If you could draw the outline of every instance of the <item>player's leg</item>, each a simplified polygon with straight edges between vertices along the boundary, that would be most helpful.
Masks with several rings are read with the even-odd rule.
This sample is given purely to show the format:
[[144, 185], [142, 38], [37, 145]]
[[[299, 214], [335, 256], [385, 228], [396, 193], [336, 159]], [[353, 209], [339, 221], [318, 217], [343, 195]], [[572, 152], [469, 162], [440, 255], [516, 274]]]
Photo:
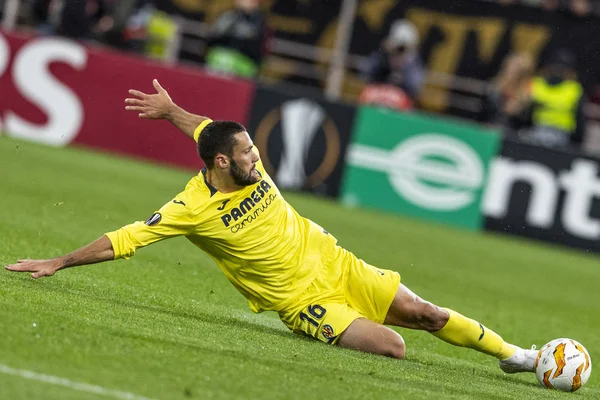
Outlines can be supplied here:
[[449, 309], [444, 309], [422, 299], [400, 283], [400, 277], [396, 272], [380, 269], [366, 263], [345, 250], [340, 248], [341, 257], [347, 266], [346, 299], [351, 307], [374, 322], [427, 331], [446, 342], [459, 346], [471, 348], [484, 353], [492, 355], [500, 360], [502, 369], [509, 372], [532, 371], [537, 352], [524, 350], [505, 342], [501, 337], [478, 322]]
[[353, 321], [340, 336], [336, 344], [341, 347], [354, 349], [362, 351], [401, 359], [405, 359], [405, 344], [403, 338], [395, 331], [387, 327], [364, 318], [360, 318]]
[[369, 320], [344, 302], [343, 296], [330, 295], [312, 299], [311, 302], [279, 313], [282, 322], [291, 330], [298, 333], [302, 333], [329, 344], [336, 344], [344, 347], [381, 355], [403, 359], [405, 352], [405, 346], [402, 337], [391, 329], [382, 325]]
[[533, 371], [533, 365], [538, 352], [525, 350], [504, 341], [500, 335], [474, 320], [466, 317], [455, 311], [439, 307], [422, 299], [405, 286], [401, 284], [386, 315], [385, 324], [428, 331], [435, 336], [453, 345], [470, 348], [495, 357], [501, 361], [500, 366], [506, 372], [512, 372]]
[[448, 309], [444, 309], [422, 299], [401, 283], [386, 316], [385, 324], [398, 326], [407, 328], [424, 330], [449, 343], [459, 346], [472, 348], [500, 359], [508, 358], [514, 353], [515, 347], [503, 341], [501, 337], [478, 322]]

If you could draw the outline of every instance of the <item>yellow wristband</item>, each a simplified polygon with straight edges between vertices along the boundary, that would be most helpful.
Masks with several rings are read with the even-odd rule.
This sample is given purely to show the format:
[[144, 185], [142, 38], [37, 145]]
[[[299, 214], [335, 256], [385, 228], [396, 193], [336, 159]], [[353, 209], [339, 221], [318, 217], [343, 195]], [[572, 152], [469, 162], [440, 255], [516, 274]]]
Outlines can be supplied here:
[[195, 130], [193, 136], [194, 140], [197, 142], [198, 142], [200, 135], [202, 131], [209, 123], [214, 122], [210, 119], [205, 119], [205, 120], [201, 122]]

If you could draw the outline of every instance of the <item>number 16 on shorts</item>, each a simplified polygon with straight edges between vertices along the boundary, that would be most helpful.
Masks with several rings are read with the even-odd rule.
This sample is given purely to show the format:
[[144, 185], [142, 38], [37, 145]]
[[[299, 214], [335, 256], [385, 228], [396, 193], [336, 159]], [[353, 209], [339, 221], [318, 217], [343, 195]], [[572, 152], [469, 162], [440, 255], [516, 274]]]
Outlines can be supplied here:
[[306, 312], [300, 312], [300, 319], [305, 322], [309, 325], [307, 330], [312, 333], [313, 332], [317, 333], [312, 335], [316, 338], [323, 340], [322, 338], [318, 337], [320, 333], [327, 343], [332, 343], [336, 338], [333, 328], [329, 325], [325, 323], [321, 328], [321, 324], [323, 321], [323, 319], [327, 312], [325, 308], [319, 305], [311, 305], [307, 307]]

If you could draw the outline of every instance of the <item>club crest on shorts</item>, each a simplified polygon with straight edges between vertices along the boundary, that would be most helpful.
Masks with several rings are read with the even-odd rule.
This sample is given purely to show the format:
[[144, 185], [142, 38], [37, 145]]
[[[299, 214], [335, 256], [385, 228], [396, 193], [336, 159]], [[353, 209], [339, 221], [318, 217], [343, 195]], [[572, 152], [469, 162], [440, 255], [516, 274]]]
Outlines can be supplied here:
[[149, 219], [145, 221], [145, 224], [148, 226], [152, 226], [157, 224], [161, 221], [162, 217], [160, 213], [156, 212], [158, 213], [154, 213]]
[[334, 330], [332, 326], [328, 324], [326, 324], [322, 326], [322, 334], [325, 339], [331, 339], [335, 338], [335, 335]]

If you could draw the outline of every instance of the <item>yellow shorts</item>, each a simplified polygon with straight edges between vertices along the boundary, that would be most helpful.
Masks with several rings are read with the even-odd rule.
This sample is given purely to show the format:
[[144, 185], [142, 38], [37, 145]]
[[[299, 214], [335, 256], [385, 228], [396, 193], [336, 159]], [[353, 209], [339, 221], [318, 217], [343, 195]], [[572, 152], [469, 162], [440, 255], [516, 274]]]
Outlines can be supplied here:
[[282, 321], [290, 330], [299, 333], [303, 333], [328, 343], [335, 343], [339, 337], [353, 321], [359, 318], [366, 318], [378, 323], [383, 323], [400, 283], [400, 276], [397, 272], [377, 268], [359, 259], [355, 255], [339, 246], [335, 246], [330, 256], [324, 257], [324, 264], [318, 276], [293, 305], [278, 313]]

